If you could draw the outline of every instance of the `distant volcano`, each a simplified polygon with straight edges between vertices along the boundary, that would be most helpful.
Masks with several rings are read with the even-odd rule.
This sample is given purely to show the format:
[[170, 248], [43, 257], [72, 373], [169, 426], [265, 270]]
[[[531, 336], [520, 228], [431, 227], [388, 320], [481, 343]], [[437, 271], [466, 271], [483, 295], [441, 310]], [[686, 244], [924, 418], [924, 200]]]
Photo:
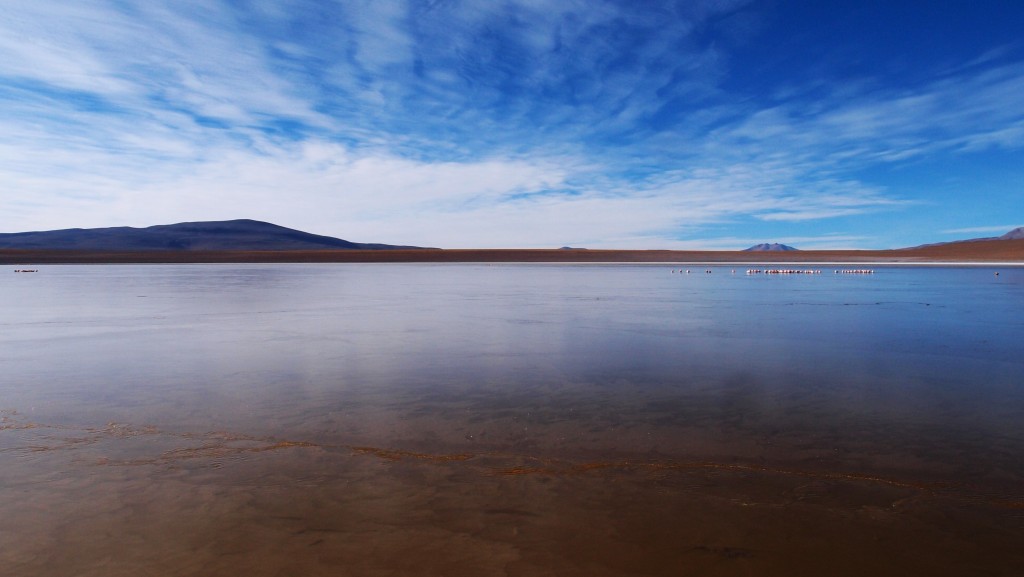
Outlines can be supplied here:
[[800, 250], [787, 245], [776, 243], [762, 243], [743, 250], [746, 252], [764, 252], [795, 251]]
[[309, 233], [255, 220], [242, 219], [226, 221], [191, 222], [142, 228], [124, 227], [62, 230], [0, 234], [0, 248], [30, 250], [146, 251], [269, 251], [350, 249], [361, 250], [415, 249], [421, 247], [399, 246], [369, 243], [356, 243], [341, 239]]

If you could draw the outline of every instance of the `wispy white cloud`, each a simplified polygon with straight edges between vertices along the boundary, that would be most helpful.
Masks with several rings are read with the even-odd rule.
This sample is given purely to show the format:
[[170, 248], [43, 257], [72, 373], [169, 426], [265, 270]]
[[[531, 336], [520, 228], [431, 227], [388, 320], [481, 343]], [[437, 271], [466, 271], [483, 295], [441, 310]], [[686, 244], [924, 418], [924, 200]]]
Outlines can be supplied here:
[[798, 100], [750, 112], [737, 123], [724, 126], [712, 133], [713, 147], [740, 150], [749, 155], [765, 156], [772, 152], [786, 156], [794, 167], [808, 162], [820, 169], [847, 169], [879, 162], [898, 162], [942, 151], [968, 151], [991, 146], [1015, 149], [1024, 147], [1024, 110], [1020, 108], [1018, 95], [1024, 91], [1024, 64], [1018, 63], [976, 73], [967, 73], [954, 78], [946, 78], [915, 88], [898, 91], [868, 92], [852, 95], [844, 90], [842, 95], [815, 101], [816, 110], [808, 114], [805, 102]]
[[941, 231], [945, 234], [968, 234], [999, 233], [999, 235], [1006, 233], [1017, 228], [1024, 227], [1024, 224], [1020, 224], [1016, 225], [1002, 225], [988, 226], [970, 227], [945, 230]]
[[73, 91], [106, 106], [144, 116], [152, 109], [168, 109], [232, 123], [257, 123], [259, 114], [327, 123], [327, 118], [312, 111], [299, 88], [278, 77], [265, 60], [263, 43], [242, 30], [227, 7], [214, 2], [147, 3], [129, 6], [99, 1], [86, 1], [73, 4], [41, 2], [19, 4], [13, 18], [0, 19], [0, 74], [9, 79], [50, 87], [51, 91]]
[[[70, 226], [142, 225], [181, 220], [251, 217], [355, 240], [450, 246], [690, 247], [708, 226], [747, 222], [792, 227], [918, 207], [925, 201], [869, 177], [874, 168], [911, 166], [922, 159], [1024, 149], [1024, 63], [1008, 60], [1006, 51], [938, 71], [929, 79], [893, 88], [865, 82], [798, 84], [783, 78], [764, 95], [730, 93], [728, 41], [707, 42], [708, 29], [744, 6], [744, 2], [690, 2], [641, 7], [612, 1], [325, 2], [251, 2], [241, 11], [235, 3], [197, 0], [132, 4], [89, 0], [72, 4], [42, 0], [8, 6], [0, 24], [0, 230]], [[862, 236], [819, 234], [807, 242], [857, 243]], [[733, 43], [757, 28], [748, 20], [729, 34]]]

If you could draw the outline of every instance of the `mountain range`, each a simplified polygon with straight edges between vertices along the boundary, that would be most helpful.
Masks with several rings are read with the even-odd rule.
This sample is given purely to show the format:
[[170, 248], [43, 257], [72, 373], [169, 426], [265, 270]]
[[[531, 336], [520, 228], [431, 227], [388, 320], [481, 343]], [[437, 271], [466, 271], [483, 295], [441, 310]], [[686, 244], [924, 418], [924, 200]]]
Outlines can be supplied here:
[[926, 244], [908, 248], [917, 249], [965, 243], [969, 243], [1006, 240], [1020, 240], [1024, 239], [1024, 227], [1018, 227], [998, 237], [984, 237]]
[[[967, 243], [1006, 240], [1019, 240], [1024, 239], [1024, 227], [1018, 227], [998, 237], [986, 237], [934, 243], [910, 247], [910, 249], [917, 249], [963, 243]], [[798, 251], [799, 249], [783, 244], [777, 243], [761, 243], [742, 250], [742, 252], [767, 252]]]
[[1024, 227], [1018, 227], [999, 237], [996, 237], [992, 240], [1015, 240], [1024, 239]]
[[277, 251], [350, 249], [365, 250], [418, 249], [422, 247], [402, 246], [374, 243], [358, 243], [332, 237], [313, 234], [265, 222], [246, 219], [223, 221], [190, 222], [141, 228], [123, 227], [85, 229], [76, 228], [59, 230], [0, 234], [0, 248], [30, 250], [134, 251]]
[[[590, 251], [565, 247], [559, 250], [443, 250], [375, 243], [361, 243], [305, 232], [255, 220], [240, 219], [225, 221], [190, 222], [141, 228], [125, 227], [59, 230], [0, 234], [0, 260], [12, 262], [32, 261], [37, 262], [177, 262], [292, 261], [349, 261], [356, 262], [453, 261], [578, 260], [595, 261], [623, 259], [637, 260], [682, 258], [679, 251]], [[759, 244], [742, 251], [695, 251], [693, 258], [705, 259], [738, 258], [739, 253], [750, 253], [748, 258], [769, 258], [784, 253], [786, 258], [805, 260], [819, 258], [917, 258], [955, 260], [987, 259], [1024, 260], [1024, 226], [997, 237], [969, 239], [901, 249], [866, 251], [803, 251], [778, 243]]]

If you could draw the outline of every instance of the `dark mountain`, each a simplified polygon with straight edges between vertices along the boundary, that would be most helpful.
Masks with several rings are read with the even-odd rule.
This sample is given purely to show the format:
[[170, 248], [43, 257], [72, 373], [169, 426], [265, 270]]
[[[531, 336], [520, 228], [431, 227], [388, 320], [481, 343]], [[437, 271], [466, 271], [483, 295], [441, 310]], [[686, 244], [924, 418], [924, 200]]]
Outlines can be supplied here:
[[0, 234], [0, 248], [13, 249], [118, 251], [262, 251], [352, 249], [375, 250], [421, 248], [380, 244], [357, 243], [337, 238], [312, 234], [260, 221], [241, 219], [226, 221], [191, 222], [142, 228], [122, 227], [87, 229], [74, 229]]
[[774, 252], [779, 251], [795, 251], [800, 250], [787, 245], [776, 243], [762, 243], [743, 250], [743, 252], [763, 252], [770, 251]]

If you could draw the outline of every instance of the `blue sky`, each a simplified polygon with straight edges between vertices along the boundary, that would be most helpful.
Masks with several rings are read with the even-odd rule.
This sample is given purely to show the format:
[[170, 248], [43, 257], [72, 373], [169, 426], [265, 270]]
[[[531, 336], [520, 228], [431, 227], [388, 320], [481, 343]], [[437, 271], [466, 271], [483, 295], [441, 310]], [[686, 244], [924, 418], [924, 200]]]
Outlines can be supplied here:
[[352, 0], [0, 1], [0, 232], [80, 227], [141, 226], [187, 221], [251, 218], [350, 240], [458, 248], [583, 246], [594, 248], [739, 249], [761, 242], [782, 242], [802, 248], [889, 248], [1005, 233], [1024, 221], [1024, 1], [732, 1]]

